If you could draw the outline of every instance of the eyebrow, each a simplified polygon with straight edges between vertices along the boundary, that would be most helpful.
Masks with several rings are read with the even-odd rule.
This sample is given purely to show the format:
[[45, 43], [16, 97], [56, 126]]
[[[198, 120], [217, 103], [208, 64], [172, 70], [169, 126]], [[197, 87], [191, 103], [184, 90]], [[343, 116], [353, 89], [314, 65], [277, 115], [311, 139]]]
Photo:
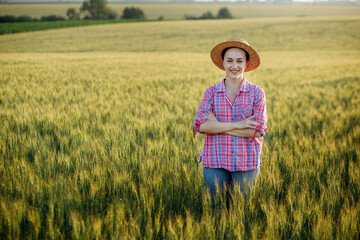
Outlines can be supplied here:
[[[238, 58], [235, 59], [245, 59], [242, 57]], [[229, 57], [228, 57], [225, 59], [234, 59]]]

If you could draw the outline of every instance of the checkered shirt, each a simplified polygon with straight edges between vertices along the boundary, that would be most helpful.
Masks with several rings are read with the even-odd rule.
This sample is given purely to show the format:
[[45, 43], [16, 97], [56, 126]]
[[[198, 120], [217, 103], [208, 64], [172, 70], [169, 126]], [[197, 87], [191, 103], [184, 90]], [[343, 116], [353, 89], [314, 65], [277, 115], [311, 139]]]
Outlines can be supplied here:
[[[266, 121], [267, 122], [266, 100], [264, 90], [258, 86], [247, 81], [244, 77], [238, 93], [235, 97], [233, 102], [231, 102], [226, 91], [225, 86], [224, 79], [219, 83], [211, 86], [206, 89], [202, 100], [198, 108], [196, 117], [193, 124], [194, 130], [194, 139], [197, 132], [205, 135], [204, 149], [199, 153], [199, 157], [204, 167], [215, 168], [223, 168], [229, 171], [250, 171], [258, 168], [262, 165], [260, 157], [263, 141], [263, 137], [267, 131]], [[253, 141], [247, 137], [239, 137], [224, 133], [218, 133], [214, 134], [208, 133], [203, 133], [199, 131], [199, 125], [208, 119], [205, 111], [211, 110], [220, 122], [235, 122], [243, 120], [255, 114], [258, 114], [253, 120], [261, 124], [258, 129], [262, 137], [258, 137]]]

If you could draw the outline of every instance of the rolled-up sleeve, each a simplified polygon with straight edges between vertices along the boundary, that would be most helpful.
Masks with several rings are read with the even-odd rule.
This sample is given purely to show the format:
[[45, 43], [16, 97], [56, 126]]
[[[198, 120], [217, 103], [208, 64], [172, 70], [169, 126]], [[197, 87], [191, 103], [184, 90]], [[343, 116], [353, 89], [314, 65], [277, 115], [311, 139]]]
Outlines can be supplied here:
[[199, 128], [202, 123], [208, 119], [206, 112], [207, 111], [212, 109], [212, 98], [211, 96], [212, 86], [205, 90], [202, 101], [201, 101], [197, 111], [197, 115], [196, 116], [193, 124], [194, 130], [194, 139], [197, 132], [201, 134], [206, 134], [201, 132], [200, 132]]
[[259, 131], [263, 137], [268, 130], [267, 127], [267, 119], [266, 100], [265, 93], [263, 89], [259, 87], [257, 90], [255, 102], [255, 105], [254, 114], [256, 114], [256, 116], [253, 120], [261, 124], [261, 128]]

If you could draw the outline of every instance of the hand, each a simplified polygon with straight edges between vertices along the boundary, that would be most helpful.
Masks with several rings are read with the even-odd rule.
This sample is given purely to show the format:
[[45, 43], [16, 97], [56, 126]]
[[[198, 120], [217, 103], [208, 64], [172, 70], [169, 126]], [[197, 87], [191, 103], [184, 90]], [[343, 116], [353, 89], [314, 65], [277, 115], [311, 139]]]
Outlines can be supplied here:
[[208, 115], [208, 120], [213, 120], [218, 121], [213, 112], [209, 111], [206, 111], [207, 117]]
[[237, 122], [236, 121], [237, 128], [242, 129], [248, 128], [252, 128], [255, 129], [256, 127], [257, 126], [261, 124], [257, 122], [252, 120], [256, 115], [255, 113], [254, 115], [241, 121]]

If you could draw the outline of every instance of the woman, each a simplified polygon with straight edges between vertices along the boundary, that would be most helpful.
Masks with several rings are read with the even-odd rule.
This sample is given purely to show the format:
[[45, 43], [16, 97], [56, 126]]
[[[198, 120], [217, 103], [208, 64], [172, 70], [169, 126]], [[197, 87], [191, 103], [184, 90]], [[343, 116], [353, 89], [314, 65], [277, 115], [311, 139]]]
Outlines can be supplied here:
[[[260, 157], [264, 135], [267, 131], [266, 123], [267, 117], [265, 98], [265, 93], [263, 89], [251, 83], [244, 77], [244, 73], [256, 69], [260, 63], [260, 59], [257, 53], [245, 40], [237, 38], [233, 38], [218, 44], [212, 49], [211, 54], [212, 60], [216, 66], [225, 71], [226, 77], [219, 83], [211, 86], [206, 89], [202, 100], [198, 108], [196, 117], [194, 121], [194, 138], [196, 133], [206, 134], [203, 151], [198, 154], [203, 165], [204, 180], [210, 191], [213, 211], [215, 210], [215, 202], [216, 186], [218, 183], [219, 191], [223, 190], [225, 185], [231, 188], [235, 185], [240, 185], [241, 192], [243, 193], [251, 189], [259, 174], [261, 164]], [[227, 208], [229, 204], [227, 200]]]

